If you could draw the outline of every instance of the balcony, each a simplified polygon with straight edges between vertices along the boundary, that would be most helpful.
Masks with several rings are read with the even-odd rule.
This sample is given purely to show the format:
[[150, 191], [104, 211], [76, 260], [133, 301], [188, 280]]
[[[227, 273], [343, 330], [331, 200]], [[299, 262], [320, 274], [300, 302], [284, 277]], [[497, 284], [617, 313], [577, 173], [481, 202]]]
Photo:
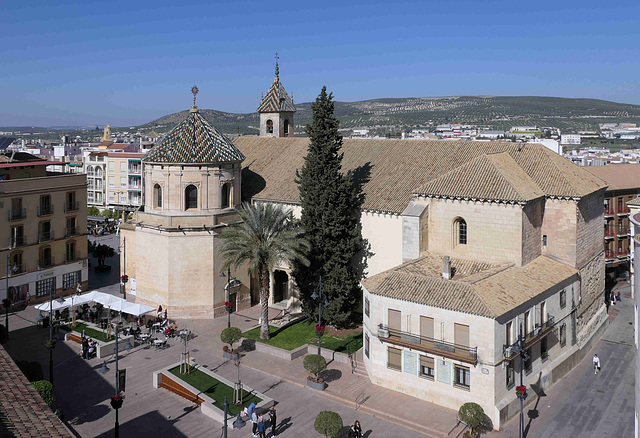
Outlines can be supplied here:
[[605, 259], [608, 260], [613, 260], [615, 258], [614, 251], [612, 250], [605, 250]]
[[78, 231], [77, 227], [67, 227], [65, 231], [65, 237], [69, 237], [74, 236], [79, 234]]
[[628, 215], [630, 212], [630, 208], [626, 206], [624, 206], [618, 208], [617, 215], [620, 216]]
[[10, 270], [11, 272], [11, 276], [13, 276], [21, 274], [26, 272], [26, 266], [24, 263], [16, 264], [18, 263], [13, 263]]
[[51, 231], [43, 231], [38, 233], [38, 243], [40, 243], [53, 240], [54, 238], [54, 233], [51, 229]]
[[7, 215], [8, 221], [12, 221], [24, 219], [26, 218], [26, 210], [27, 209], [24, 208], [20, 209], [12, 209], [7, 212]]
[[79, 201], [74, 201], [70, 202], [65, 202], [64, 212], [66, 213], [70, 212], [74, 212], [79, 210]]
[[616, 234], [616, 232], [615, 227], [611, 226], [605, 226], [604, 232], [605, 238], [605, 239], [609, 239], [614, 237]]
[[46, 258], [41, 258], [38, 265], [37, 269], [40, 270], [45, 269], [51, 267], [55, 265], [55, 261], [53, 255], [52, 257]]
[[434, 339], [425, 337], [418, 334], [413, 334], [392, 329], [380, 324], [380, 333], [388, 333], [388, 337], [379, 336], [379, 340], [387, 343], [413, 349], [438, 356], [444, 357], [476, 365], [478, 361], [477, 356], [477, 347], [470, 347]]
[[613, 208], [609, 207], [605, 207], [604, 214], [605, 218], [607, 216], [614, 216], [614, 212]]
[[141, 174], [141, 166], [129, 166], [128, 171], [129, 174], [137, 174], [137, 175]]
[[81, 260], [81, 252], [79, 251], [75, 251], [77, 252], [67, 252], [65, 255], [65, 263], [69, 263]]
[[617, 257], [618, 259], [625, 258], [629, 257], [630, 252], [628, 248], [626, 249], [621, 248], [618, 250]]
[[[528, 349], [540, 341], [554, 330], [554, 320], [553, 316], [548, 316], [548, 320], [541, 325], [537, 324], [535, 328], [524, 336], [524, 350]], [[503, 355], [506, 361], [510, 361], [516, 358], [521, 351], [517, 342], [511, 345], [503, 345]]]
[[48, 215], [52, 215], [54, 213], [54, 209], [53, 205], [40, 205], [37, 209], [37, 216], [40, 217]]
[[22, 235], [19, 236], [13, 236], [9, 237], [8, 241], [8, 245], [11, 249], [12, 248], [23, 246], [27, 244], [27, 241], [26, 236]]
[[141, 184], [139, 183], [132, 183], [130, 180], [128, 187], [129, 190], [135, 190], [140, 191], [141, 189]]
[[627, 226], [619, 226], [617, 229], [617, 236], [620, 237], [625, 237], [629, 235], [630, 233], [630, 228]]

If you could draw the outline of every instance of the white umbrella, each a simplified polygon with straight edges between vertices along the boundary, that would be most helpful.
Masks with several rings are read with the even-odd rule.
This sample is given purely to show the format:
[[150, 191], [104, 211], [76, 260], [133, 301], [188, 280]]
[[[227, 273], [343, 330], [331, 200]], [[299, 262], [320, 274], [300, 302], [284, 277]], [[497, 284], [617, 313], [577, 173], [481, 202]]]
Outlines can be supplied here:
[[145, 305], [138, 303], [126, 303], [123, 308], [122, 312], [132, 315], [137, 316], [157, 310], [154, 307]]
[[[52, 311], [64, 309], [70, 307], [70, 304], [67, 304], [65, 299], [65, 303], [61, 303], [56, 300], [52, 300]], [[47, 301], [35, 306], [37, 310], [46, 312], [50, 312], [50, 305], [49, 301]]]

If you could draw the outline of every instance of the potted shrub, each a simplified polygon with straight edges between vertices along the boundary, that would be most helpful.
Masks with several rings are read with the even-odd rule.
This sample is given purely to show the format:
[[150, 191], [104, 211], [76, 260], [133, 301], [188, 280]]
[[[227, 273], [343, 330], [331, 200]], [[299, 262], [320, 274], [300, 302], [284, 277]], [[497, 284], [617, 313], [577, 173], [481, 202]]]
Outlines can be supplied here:
[[326, 388], [326, 384], [323, 379], [319, 377], [319, 374], [326, 369], [327, 365], [325, 358], [323, 356], [315, 354], [310, 354], [305, 357], [303, 363], [304, 368], [311, 374], [307, 379], [307, 386], [319, 390], [323, 390]]
[[317, 416], [314, 423], [314, 429], [319, 433], [323, 435], [327, 438], [330, 436], [337, 436], [341, 431], [343, 427], [343, 420], [339, 414], [331, 411], [321, 411]]
[[233, 327], [229, 327], [224, 329], [221, 333], [220, 338], [223, 343], [228, 344], [223, 347], [223, 358], [230, 359], [234, 360], [238, 358], [239, 353], [237, 349], [233, 349], [233, 344], [239, 341], [242, 337], [242, 333], [239, 328]]
[[122, 405], [124, 396], [120, 395], [112, 395], [110, 403], [113, 409], [119, 409]]
[[470, 402], [462, 405], [458, 412], [458, 419], [470, 428], [465, 437], [474, 438], [478, 437], [479, 433], [478, 429], [484, 424], [486, 416], [482, 407], [476, 403]]

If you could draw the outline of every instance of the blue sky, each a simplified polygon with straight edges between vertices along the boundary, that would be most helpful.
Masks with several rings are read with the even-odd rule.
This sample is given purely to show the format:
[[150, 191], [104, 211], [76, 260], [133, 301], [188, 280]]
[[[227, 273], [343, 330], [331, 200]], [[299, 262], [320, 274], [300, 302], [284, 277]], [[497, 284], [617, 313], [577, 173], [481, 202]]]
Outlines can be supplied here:
[[105, 125], [124, 126], [142, 123], [191, 107], [190, 86], [199, 85], [198, 107], [233, 112], [253, 112], [258, 106], [261, 92], [267, 90], [274, 77], [274, 51], [280, 54], [280, 78], [297, 103], [312, 101], [325, 84], [338, 101], [351, 101], [377, 98], [464, 95], [531, 95], [596, 98], [640, 105], [640, 1], [601, 2], [565, 0], [549, 2], [497, 1], [486, 0], [460, 1], [384, 2], [380, 1], [306, 2], [223, 1], [182, 2], [170, 1], [18, 1], [0, 0], [0, 126]]

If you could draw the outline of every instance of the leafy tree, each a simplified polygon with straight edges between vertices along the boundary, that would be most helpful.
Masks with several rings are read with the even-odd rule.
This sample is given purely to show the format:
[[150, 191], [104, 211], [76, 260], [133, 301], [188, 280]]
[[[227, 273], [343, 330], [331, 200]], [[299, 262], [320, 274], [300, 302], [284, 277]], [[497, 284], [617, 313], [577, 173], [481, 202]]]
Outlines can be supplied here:
[[324, 87], [312, 106], [313, 122], [306, 128], [310, 141], [304, 163], [296, 176], [302, 208], [301, 222], [311, 243], [310, 266], [294, 264], [293, 275], [300, 290], [304, 311], [308, 317], [315, 317], [317, 306], [310, 297], [318, 287], [320, 277], [322, 277], [322, 294], [329, 302], [329, 306], [323, 306], [323, 319], [340, 328], [351, 325], [354, 305], [361, 299], [360, 281], [366, 268], [366, 258], [369, 248], [368, 242], [362, 237], [361, 208], [364, 201], [362, 185], [368, 176], [368, 169], [342, 173], [342, 138], [338, 131], [339, 121], [335, 118], [333, 97]]
[[100, 216], [100, 211], [97, 207], [93, 206], [89, 206], [87, 209], [87, 215], [90, 216]]
[[323, 356], [315, 354], [310, 354], [304, 357], [303, 364], [304, 368], [310, 373], [314, 375], [315, 381], [319, 380], [318, 379], [318, 375], [327, 368], [327, 364], [325, 359]]
[[343, 425], [343, 421], [341, 417], [338, 413], [331, 411], [321, 411], [317, 416], [314, 423], [314, 429], [319, 433], [323, 435], [327, 438], [330, 436], [334, 436], [341, 432]]
[[240, 329], [235, 327], [229, 327], [224, 329], [221, 333], [220, 338], [223, 343], [229, 344], [231, 352], [233, 349], [233, 344], [238, 341], [242, 338], [242, 333]]
[[88, 250], [91, 255], [98, 260], [98, 266], [101, 267], [105, 266], [105, 262], [106, 258], [114, 257], [115, 253], [114, 248], [104, 244], [97, 244], [88, 240]]
[[309, 263], [306, 255], [309, 250], [309, 242], [304, 237], [303, 230], [290, 214], [286, 213], [281, 207], [263, 203], [252, 204], [244, 203], [238, 213], [242, 221], [223, 229], [220, 235], [221, 240], [220, 253], [224, 261], [222, 267], [223, 271], [232, 265], [237, 269], [241, 265], [247, 262], [249, 273], [253, 276], [257, 275], [260, 286], [261, 318], [261, 326], [260, 333], [261, 339], [269, 339], [270, 335], [268, 321], [268, 306], [270, 274], [280, 263], [285, 262], [291, 264], [295, 262], [305, 265]]
[[55, 401], [53, 389], [53, 385], [49, 381], [43, 380], [32, 382], [33, 387], [36, 389], [47, 405], [52, 406]]
[[472, 432], [476, 432], [477, 428], [483, 424], [486, 416], [481, 406], [473, 402], [469, 402], [462, 405], [458, 413], [458, 418], [465, 424], [470, 427]]

